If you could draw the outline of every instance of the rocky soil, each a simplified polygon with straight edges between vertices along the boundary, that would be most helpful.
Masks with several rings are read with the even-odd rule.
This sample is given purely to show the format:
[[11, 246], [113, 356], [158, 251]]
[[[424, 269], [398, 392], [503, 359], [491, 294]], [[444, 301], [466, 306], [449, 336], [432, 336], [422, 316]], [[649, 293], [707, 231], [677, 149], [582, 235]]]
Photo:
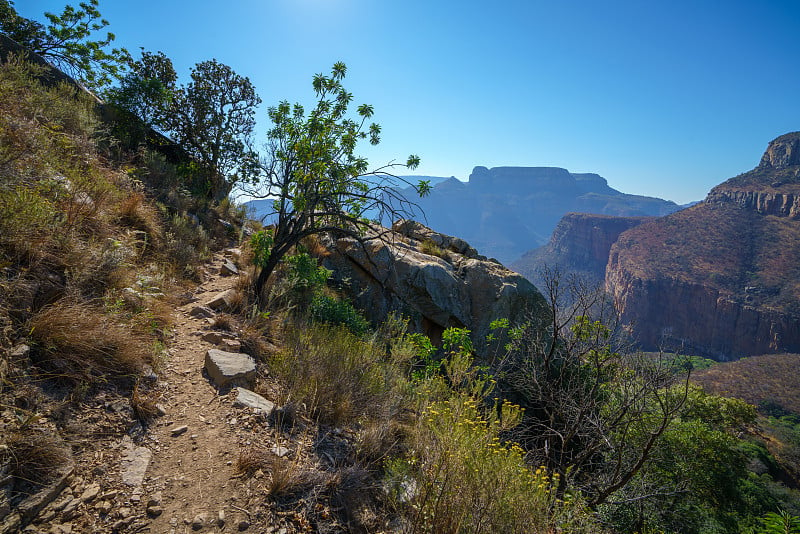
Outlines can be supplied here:
[[[74, 452], [74, 461], [51, 486], [15, 506], [0, 528], [0, 532], [54, 533], [113, 532], [141, 532], [164, 533], [240, 531], [264, 533], [307, 532], [309, 525], [299, 513], [278, 509], [269, 501], [268, 475], [259, 470], [247, 477], [236, 471], [240, 452], [254, 446], [275, 456], [300, 462], [304, 437], [289, 439], [271, 424], [269, 415], [275, 405], [248, 389], [256, 383], [253, 361], [241, 351], [237, 333], [213, 328], [226, 305], [223, 295], [236, 284], [230, 259], [235, 258], [238, 251], [229, 249], [207, 268], [208, 278], [175, 310], [173, 335], [167, 357], [157, 377], [153, 374], [149, 394], [155, 400], [158, 413], [149, 425], [134, 424], [129, 399], [112, 394], [96, 396], [82, 405], [79, 413], [71, 414], [78, 432], [94, 429]], [[225, 354], [234, 359], [232, 365], [215, 366], [213, 355]], [[242, 372], [236, 358], [253, 367]]]

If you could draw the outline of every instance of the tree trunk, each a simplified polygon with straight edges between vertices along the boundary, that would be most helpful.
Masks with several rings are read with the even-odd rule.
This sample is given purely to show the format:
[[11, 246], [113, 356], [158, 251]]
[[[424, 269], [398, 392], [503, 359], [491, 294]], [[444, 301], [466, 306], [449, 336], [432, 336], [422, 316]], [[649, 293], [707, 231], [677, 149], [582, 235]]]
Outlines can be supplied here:
[[273, 252], [268, 259], [266, 265], [262, 267], [255, 284], [255, 289], [256, 302], [260, 310], [266, 303], [266, 299], [263, 294], [265, 285], [278, 263], [280, 256]]

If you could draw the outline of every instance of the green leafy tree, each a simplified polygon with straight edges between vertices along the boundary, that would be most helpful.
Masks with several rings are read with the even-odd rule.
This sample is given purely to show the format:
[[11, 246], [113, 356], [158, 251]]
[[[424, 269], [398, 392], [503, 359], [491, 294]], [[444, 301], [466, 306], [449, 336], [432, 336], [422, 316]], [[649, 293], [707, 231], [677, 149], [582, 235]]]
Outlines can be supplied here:
[[82, 83], [89, 89], [95, 90], [105, 87], [121, 74], [130, 60], [130, 54], [123, 48], [109, 48], [115, 37], [113, 33], [107, 31], [104, 37], [94, 38], [95, 33], [109, 25], [108, 21], [102, 18], [98, 8], [99, 0], [91, 0], [79, 3], [77, 8], [67, 4], [60, 15], [47, 12], [45, 16], [49, 22], [45, 25], [18, 15], [12, 0], [0, 0], [0, 31], [30, 51], [41, 56], [53, 65]]
[[131, 63], [129, 72], [120, 81], [119, 86], [106, 91], [105, 96], [107, 101], [136, 115], [145, 125], [163, 130], [176, 90], [177, 75], [171, 60], [162, 52], [150, 52], [142, 49], [141, 58]]
[[238, 74], [230, 67], [212, 59], [197, 64], [192, 70], [190, 83], [175, 90], [171, 105], [162, 125], [173, 137], [199, 163], [199, 180], [193, 185], [210, 199], [219, 200], [225, 197], [236, 183], [247, 179], [253, 172], [257, 158], [251, 147], [251, 140], [255, 122], [255, 110], [261, 101], [249, 79]]
[[[357, 107], [357, 118], [351, 118], [348, 109], [353, 97], [342, 85], [347, 66], [339, 62], [334, 65], [330, 77], [318, 73], [312, 81], [317, 100], [315, 107], [307, 115], [303, 106], [284, 101], [269, 110], [272, 127], [268, 134], [268, 155], [261, 165], [261, 174], [248, 192], [259, 198], [274, 198], [272, 215], [267, 215], [275, 225], [269, 239], [270, 249], [256, 254], [261, 258], [261, 270], [255, 287], [259, 296], [267, 280], [282, 257], [304, 238], [311, 235], [326, 232], [349, 236], [362, 241], [381, 238], [384, 234], [378, 225], [367, 219], [367, 214], [379, 220], [392, 219], [414, 207], [397, 191], [397, 178], [388, 172], [396, 166], [413, 169], [419, 164], [419, 157], [411, 155], [404, 164], [391, 163], [370, 171], [367, 159], [354, 154], [358, 141], [366, 139], [375, 146], [380, 140], [380, 125], [369, 122], [374, 108], [366, 103]], [[426, 194], [430, 186], [424, 181], [414, 186], [419, 194]]]

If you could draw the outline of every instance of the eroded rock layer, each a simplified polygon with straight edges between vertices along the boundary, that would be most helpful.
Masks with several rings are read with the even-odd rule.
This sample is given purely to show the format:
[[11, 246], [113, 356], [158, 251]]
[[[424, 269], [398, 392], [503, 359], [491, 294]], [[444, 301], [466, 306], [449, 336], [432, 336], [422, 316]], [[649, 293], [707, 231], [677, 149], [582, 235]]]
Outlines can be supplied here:
[[758, 167], [715, 187], [703, 203], [641, 225], [623, 233], [612, 247], [606, 271], [606, 288], [613, 296], [624, 321], [645, 348], [680, 349], [724, 360], [748, 355], [783, 352], [800, 352], [800, 226], [798, 202], [800, 190], [800, 131], [779, 137], [770, 143]]

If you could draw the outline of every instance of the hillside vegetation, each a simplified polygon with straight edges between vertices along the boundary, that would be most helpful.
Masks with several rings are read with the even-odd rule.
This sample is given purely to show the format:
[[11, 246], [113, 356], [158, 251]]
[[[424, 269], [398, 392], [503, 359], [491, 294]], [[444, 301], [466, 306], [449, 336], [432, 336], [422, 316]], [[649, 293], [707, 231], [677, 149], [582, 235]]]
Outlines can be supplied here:
[[[776, 521], [792, 525], [800, 514], [795, 456], [764, 445], [762, 425], [772, 424], [743, 401], [705, 392], [690, 383], [691, 360], [679, 356], [630, 352], [606, 296], [551, 276], [544, 283], [546, 306], [536, 293], [537, 311], [521, 322], [493, 316], [479, 344], [465, 325], [447, 325], [434, 341], [410, 327], [417, 318], [393, 314], [373, 324], [321, 261], [335, 253], [324, 246], [324, 238], [345, 236], [365, 252], [369, 229], [388, 242], [391, 233], [360, 216], [377, 203], [390, 214], [402, 212], [408, 198], [385, 199], [397, 189], [362, 177], [380, 179], [354, 151], [359, 139], [378, 142], [380, 127], [366, 125], [373, 108], [359, 105], [356, 120], [349, 118], [342, 63], [312, 81], [318, 103], [310, 113], [285, 101], [270, 109], [272, 153], [254, 160], [247, 139], [256, 112], [240, 114], [237, 131], [226, 131], [225, 155], [176, 135], [220, 125], [172, 117], [174, 104], [203, 106], [206, 97], [192, 100], [208, 75], [232, 81], [251, 105], [258, 98], [249, 82], [213, 60], [196, 66], [190, 84], [179, 87], [166, 55], [144, 53], [138, 62], [129, 61], [104, 106], [73, 83], [42, 85], [41, 67], [12, 55], [0, 68], [0, 531], [162, 532], [183, 527], [186, 531], [475, 533], [630, 532], [772, 532]], [[286, 192], [275, 199], [276, 223], [268, 228], [245, 220], [226, 194], [248, 184]], [[458, 261], [480, 267], [479, 255], [461, 239], [448, 247], [410, 239], [393, 243], [451, 272], [455, 244], [472, 255]], [[214, 366], [217, 348], [249, 366], [239, 376]], [[157, 131], [161, 128], [182, 141], [176, 145]], [[425, 194], [430, 186], [422, 180], [415, 191]]]

